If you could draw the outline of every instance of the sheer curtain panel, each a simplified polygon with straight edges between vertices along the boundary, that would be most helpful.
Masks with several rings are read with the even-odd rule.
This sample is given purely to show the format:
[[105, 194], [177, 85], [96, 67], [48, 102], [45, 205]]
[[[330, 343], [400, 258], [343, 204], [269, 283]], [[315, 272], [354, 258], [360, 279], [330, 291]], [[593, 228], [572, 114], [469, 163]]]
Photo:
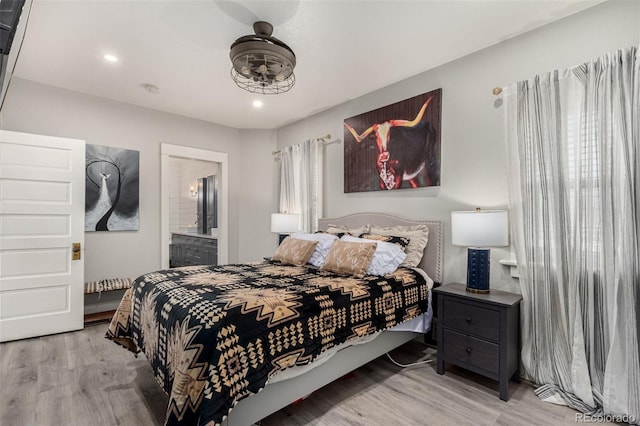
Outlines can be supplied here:
[[298, 145], [294, 145], [283, 148], [280, 153], [279, 174], [279, 209], [281, 213], [301, 214], [301, 230], [308, 232], [314, 232], [317, 228], [318, 219], [322, 214], [322, 196], [323, 192], [322, 185], [323, 179], [322, 175], [323, 165], [323, 142], [318, 139], [312, 139]]
[[513, 84], [504, 91], [507, 131], [512, 229], [524, 301], [522, 317], [523, 344], [522, 357], [525, 374], [540, 386], [536, 391], [543, 400], [569, 405], [585, 413], [622, 416], [612, 419], [637, 424], [640, 420], [640, 243], [640, 64], [638, 48], [633, 47], [608, 54], [590, 62], [565, 70], [558, 70]]

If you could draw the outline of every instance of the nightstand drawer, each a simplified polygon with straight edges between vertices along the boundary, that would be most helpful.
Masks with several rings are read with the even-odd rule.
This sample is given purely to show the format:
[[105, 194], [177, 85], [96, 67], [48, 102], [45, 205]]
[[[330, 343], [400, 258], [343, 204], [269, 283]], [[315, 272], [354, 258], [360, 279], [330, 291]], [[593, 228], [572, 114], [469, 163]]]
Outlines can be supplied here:
[[491, 340], [497, 342], [499, 341], [500, 321], [500, 316], [498, 311], [452, 300], [446, 299], [444, 302], [444, 308], [443, 323], [444, 327], [458, 331], [464, 334], [470, 334], [482, 338]]
[[494, 374], [499, 374], [499, 345], [488, 342], [469, 336], [445, 329], [444, 332], [444, 357], [451, 358], [481, 369]]

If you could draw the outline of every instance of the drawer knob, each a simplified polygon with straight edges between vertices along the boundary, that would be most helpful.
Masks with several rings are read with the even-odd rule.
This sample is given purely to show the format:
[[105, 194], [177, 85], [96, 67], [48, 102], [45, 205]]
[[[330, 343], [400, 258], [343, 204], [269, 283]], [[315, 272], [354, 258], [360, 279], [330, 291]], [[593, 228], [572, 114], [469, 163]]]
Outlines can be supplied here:
[[471, 317], [468, 317], [465, 319], [467, 323], [471, 323], [472, 319]]
[[471, 347], [467, 347], [465, 351], [466, 351], [467, 354], [470, 354], [472, 350]]

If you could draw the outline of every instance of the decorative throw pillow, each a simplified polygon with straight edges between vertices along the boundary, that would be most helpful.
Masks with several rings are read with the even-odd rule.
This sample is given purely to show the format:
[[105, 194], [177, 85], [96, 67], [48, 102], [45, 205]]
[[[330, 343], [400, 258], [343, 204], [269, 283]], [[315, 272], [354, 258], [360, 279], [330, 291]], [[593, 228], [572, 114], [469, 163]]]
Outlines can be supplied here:
[[388, 236], [393, 236], [409, 238], [411, 240], [405, 250], [407, 257], [400, 266], [407, 267], [417, 267], [423, 256], [425, 248], [428, 242], [429, 229], [427, 225], [381, 227], [372, 224], [370, 234]]
[[351, 275], [357, 278], [364, 276], [375, 252], [377, 243], [346, 242], [338, 239], [332, 246], [328, 254], [324, 264], [321, 269], [345, 275]]
[[367, 269], [367, 274], [382, 276], [393, 273], [405, 259], [407, 256], [399, 245], [382, 241], [375, 241], [371, 239], [366, 239], [347, 236], [343, 236], [340, 240], [350, 242], [359, 242], [373, 244], [377, 245], [374, 255]]
[[339, 237], [335, 235], [326, 233], [319, 233], [309, 234], [300, 232], [292, 235], [292, 238], [310, 241], [317, 241], [318, 243], [308, 262], [309, 263], [317, 267], [321, 267], [324, 263], [331, 246]]
[[360, 238], [377, 241], [381, 241], [395, 244], [399, 246], [404, 253], [406, 251], [406, 247], [410, 244], [410, 239], [406, 237], [392, 236], [383, 235], [367, 234], [363, 234], [358, 237]]
[[309, 241], [287, 237], [286, 237], [276, 250], [271, 260], [277, 260], [284, 263], [300, 266], [305, 265], [312, 255], [318, 243], [317, 241]]
[[365, 233], [369, 233], [370, 225], [365, 225], [355, 228], [349, 228], [345, 226], [335, 225], [329, 224], [327, 228], [326, 232], [332, 234], [348, 234], [352, 236], [358, 236]]
[[335, 233], [330, 233], [326, 231], [322, 231], [321, 230], [314, 232], [317, 234], [324, 234], [333, 235], [337, 237], [337, 238], [341, 238], [342, 236], [347, 235], [345, 232]]

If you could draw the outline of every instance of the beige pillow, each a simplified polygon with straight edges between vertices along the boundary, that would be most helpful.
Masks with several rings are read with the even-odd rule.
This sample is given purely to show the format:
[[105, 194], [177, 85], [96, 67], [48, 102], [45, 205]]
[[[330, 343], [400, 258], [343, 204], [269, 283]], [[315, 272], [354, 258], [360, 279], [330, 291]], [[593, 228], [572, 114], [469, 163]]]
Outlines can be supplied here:
[[336, 235], [339, 234], [348, 234], [352, 236], [358, 237], [362, 234], [368, 233], [371, 225], [365, 225], [355, 228], [349, 228], [345, 226], [341, 226], [337, 225], [329, 224], [325, 232]]
[[355, 277], [360, 277], [364, 276], [376, 250], [377, 243], [369, 243], [349, 242], [336, 240], [332, 246], [321, 269], [345, 275], [351, 275]]
[[301, 266], [307, 263], [314, 251], [318, 241], [311, 241], [286, 237], [278, 247], [272, 258], [273, 260], [277, 260], [288, 264], [292, 264], [297, 266]]
[[425, 248], [428, 242], [429, 229], [427, 225], [404, 226], [384, 227], [373, 225], [371, 227], [370, 234], [378, 235], [404, 237], [409, 238], [410, 241], [405, 250], [407, 256], [405, 260], [401, 263], [400, 267], [417, 267], [423, 256]]

